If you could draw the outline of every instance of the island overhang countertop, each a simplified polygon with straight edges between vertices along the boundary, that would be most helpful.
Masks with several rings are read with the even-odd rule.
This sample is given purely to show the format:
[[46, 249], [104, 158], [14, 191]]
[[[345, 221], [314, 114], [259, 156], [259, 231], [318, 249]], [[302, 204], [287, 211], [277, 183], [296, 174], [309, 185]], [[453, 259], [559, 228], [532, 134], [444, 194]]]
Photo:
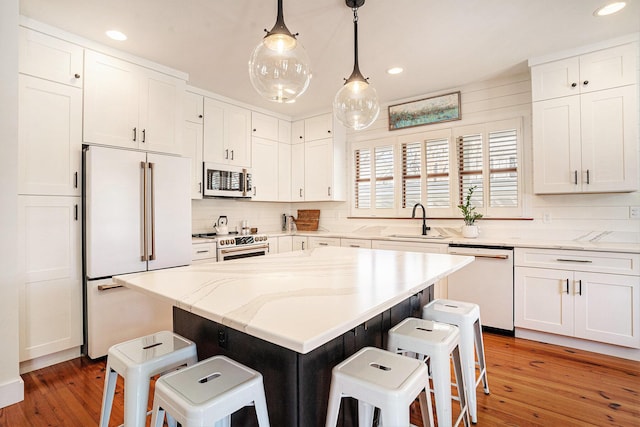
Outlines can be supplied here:
[[216, 262], [117, 276], [113, 278], [116, 283], [162, 299], [184, 310], [302, 354], [307, 353], [426, 288], [442, 278], [472, 262], [474, 258], [467, 256], [335, 247], [326, 247], [223, 262]]

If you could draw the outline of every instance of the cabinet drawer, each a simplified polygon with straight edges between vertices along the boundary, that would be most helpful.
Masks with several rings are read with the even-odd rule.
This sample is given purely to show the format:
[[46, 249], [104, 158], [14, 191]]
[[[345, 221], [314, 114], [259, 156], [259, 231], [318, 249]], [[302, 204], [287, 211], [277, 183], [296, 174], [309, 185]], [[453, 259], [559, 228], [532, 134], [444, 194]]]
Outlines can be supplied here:
[[371, 240], [367, 239], [341, 239], [341, 246], [345, 247], [366, 248], [371, 248], [372, 244]]
[[321, 237], [308, 237], [309, 248], [313, 248], [331, 246], [340, 246], [340, 238], [336, 238], [328, 237], [325, 238]]
[[523, 248], [515, 248], [515, 265], [520, 266], [537, 267], [553, 269], [567, 269], [577, 271], [581, 271], [607, 273], [629, 275], [635, 275], [640, 274], [640, 254], [564, 250]]
[[211, 261], [215, 261], [217, 257], [216, 252], [216, 243], [196, 243], [192, 244], [192, 261], [196, 261], [201, 260], [208, 259]]

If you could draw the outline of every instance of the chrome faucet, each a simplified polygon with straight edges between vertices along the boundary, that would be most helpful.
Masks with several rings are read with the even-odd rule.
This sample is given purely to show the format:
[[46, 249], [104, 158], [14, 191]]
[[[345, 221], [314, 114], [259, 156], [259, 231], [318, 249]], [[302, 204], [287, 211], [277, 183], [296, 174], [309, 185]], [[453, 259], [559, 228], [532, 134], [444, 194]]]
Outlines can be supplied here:
[[423, 212], [422, 219], [422, 235], [425, 236], [427, 235], [427, 231], [430, 230], [430, 227], [427, 227], [426, 222], [426, 211], [424, 207], [421, 203], [417, 203], [413, 206], [412, 217], [413, 218], [415, 218], [416, 210], [418, 206], [422, 208], [422, 214]]

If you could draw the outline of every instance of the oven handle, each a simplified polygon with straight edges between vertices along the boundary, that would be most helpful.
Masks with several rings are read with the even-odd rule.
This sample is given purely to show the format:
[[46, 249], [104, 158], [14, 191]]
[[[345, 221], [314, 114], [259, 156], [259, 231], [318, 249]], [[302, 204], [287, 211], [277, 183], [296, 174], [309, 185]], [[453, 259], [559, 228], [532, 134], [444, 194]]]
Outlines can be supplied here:
[[468, 256], [473, 256], [479, 258], [485, 258], [492, 259], [505, 260], [509, 259], [509, 255], [508, 254], [500, 255], [478, 254], [468, 253], [462, 252], [450, 251], [449, 254]]
[[247, 247], [236, 248], [230, 249], [220, 249], [220, 253], [223, 254], [229, 254], [234, 253], [251, 251], [255, 249], [263, 249], [268, 250], [269, 246], [268, 244], [260, 244], [262, 245], [258, 245]]

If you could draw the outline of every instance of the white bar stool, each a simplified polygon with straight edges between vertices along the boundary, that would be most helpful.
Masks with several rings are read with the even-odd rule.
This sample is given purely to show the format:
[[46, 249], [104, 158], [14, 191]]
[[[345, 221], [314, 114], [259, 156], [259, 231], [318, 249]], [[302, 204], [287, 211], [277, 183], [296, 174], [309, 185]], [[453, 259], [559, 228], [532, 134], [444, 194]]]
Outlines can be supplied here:
[[[464, 372], [464, 377], [467, 388], [470, 413], [472, 422], [477, 424], [477, 402], [476, 389], [478, 384], [482, 381], [485, 394], [489, 394], [489, 390], [486, 367], [482, 331], [480, 317], [480, 309], [477, 304], [444, 299], [437, 299], [424, 306], [422, 318], [458, 326], [460, 330], [460, 350]], [[476, 364], [474, 348], [477, 355], [479, 368], [479, 375], [476, 379]]]
[[[465, 426], [470, 426], [459, 347], [459, 332], [457, 326], [415, 318], [407, 318], [389, 330], [388, 335], [388, 350], [397, 353], [414, 353], [420, 356], [421, 362], [428, 359], [433, 385], [437, 418], [439, 427], [452, 426], [451, 385], [451, 376], [450, 359], [453, 359], [453, 365], [461, 411], [454, 425], [458, 425], [462, 419]], [[423, 422], [426, 426], [423, 402], [421, 400], [421, 407], [423, 414]], [[426, 399], [429, 406], [429, 414], [431, 418], [430, 395]], [[433, 421], [429, 418], [429, 425], [433, 426]]]
[[170, 331], [162, 331], [153, 334], [114, 345], [108, 351], [100, 424], [101, 427], [108, 427], [118, 374], [124, 378], [124, 427], [144, 427], [146, 423], [147, 408], [150, 382], [151, 377], [186, 365], [190, 365], [197, 362], [196, 344]]
[[255, 371], [224, 356], [215, 356], [184, 369], [162, 376], [156, 381], [151, 426], [162, 427], [166, 412], [167, 418], [170, 414], [183, 427], [202, 427], [206, 426], [229, 427], [231, 422], [231, 414], [246, 406], [255, 405], [259, 427], [269, 427], [269, 422], [262, 375]]
[[339, 410], [342, 397], [352, 397], [358, 400], [358, 418], [360, 427], [370, 427], [373, 422], [374, 408], [379, 408], [381, 412], [382, 425], [389, 427], [404, 426], [410, 426], [409, 406], [428, 384], [428, 370], [425, 364], [417, 360], [401, 356], [381, 349], [370, 347], [365, 347], [333, 368], [326, 421], [326, 427], [335, 427], [338, 420]]

